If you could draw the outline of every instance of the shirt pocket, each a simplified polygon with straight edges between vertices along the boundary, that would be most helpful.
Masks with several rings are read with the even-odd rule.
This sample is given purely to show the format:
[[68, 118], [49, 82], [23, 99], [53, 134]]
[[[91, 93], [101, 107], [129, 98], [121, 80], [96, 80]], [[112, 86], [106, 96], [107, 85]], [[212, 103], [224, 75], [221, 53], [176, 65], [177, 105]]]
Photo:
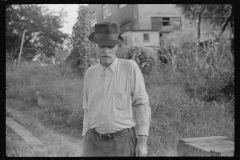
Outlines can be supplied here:
[[126, 108], [127, 93], [126, 90], [126, 83], [125, 81], [121, 81], [120, 83], [119, 81], [119, 84], [117, 88], [117, 90], [115, 94], [116, 94], [115, 97], [115, 105], [118, 109], [123, 110]]

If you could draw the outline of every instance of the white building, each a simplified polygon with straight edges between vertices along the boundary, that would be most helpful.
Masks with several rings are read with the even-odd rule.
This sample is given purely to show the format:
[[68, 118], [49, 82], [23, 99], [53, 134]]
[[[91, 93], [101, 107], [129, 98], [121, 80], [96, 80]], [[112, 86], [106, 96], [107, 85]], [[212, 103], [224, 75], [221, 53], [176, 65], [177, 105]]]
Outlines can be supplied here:
[[[113, 22], [118, 24], [123, 37], [125, 39], [125, 43], [128, 47], [135, 46], [143, 46], [150, 47], [158, 45], [159, 46], [173, 45], [177, 47], [185, 40], [186, 41], [188, 37], [191, 38], [197, 38], [197, 21], [191, 21], [185, 18], [180, 9], [174, 4], [89, 4], [92, 13], [91, 24], [91, 31], [93, 31], [94, 24], [100, 22]], [[213, 28], [203, 19], [201, 25], [201, 38], [206, 39], [213, 38], [217, 31], [217, 30]]]

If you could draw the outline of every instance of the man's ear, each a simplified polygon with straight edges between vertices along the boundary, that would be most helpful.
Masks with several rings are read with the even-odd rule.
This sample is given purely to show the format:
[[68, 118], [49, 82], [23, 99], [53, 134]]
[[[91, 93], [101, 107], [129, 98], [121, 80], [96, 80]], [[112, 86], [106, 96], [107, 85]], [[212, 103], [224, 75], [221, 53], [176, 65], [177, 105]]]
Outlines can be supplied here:
[[118, 48], [118, 46], [117, 44], [114, 48], [115, 53], [116, 52]]

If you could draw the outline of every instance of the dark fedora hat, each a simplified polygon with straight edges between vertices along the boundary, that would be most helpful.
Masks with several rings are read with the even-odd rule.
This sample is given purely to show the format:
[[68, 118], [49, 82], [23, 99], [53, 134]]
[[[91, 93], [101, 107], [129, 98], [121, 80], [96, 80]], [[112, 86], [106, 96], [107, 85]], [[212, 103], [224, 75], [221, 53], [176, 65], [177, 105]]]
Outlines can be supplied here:
[[94, 28], [94, 32], [89, 35], [89, 40], [94, 43], [104, 45], [113, 46], [118, 45], [124, 42], [124, 40], [120, 35], [118, 25], [116, 23], [102, 22], [103, 23], [99, 23], [95, 24]]

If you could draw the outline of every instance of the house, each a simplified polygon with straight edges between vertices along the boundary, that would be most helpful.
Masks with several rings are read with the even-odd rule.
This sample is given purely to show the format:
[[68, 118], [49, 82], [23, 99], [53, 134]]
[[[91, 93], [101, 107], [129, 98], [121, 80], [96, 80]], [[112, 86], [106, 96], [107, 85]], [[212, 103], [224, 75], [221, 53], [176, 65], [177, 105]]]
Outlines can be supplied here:
[[[125, 40], [125, 45], [129, 47], [140, 46], [150, 47], [159, 46], [173, 45], [177, 47], [184, 41], [187, 41], [187, 38], [197, 38], [197, 21], [191, 21], [186, 19], [179, 8], [174, 4], [90, 4], [89, 6], [91, 10], [91, 33], [93, 30], [94, 24], [101, 22], [113, 22], [118, 24], [120, 28], [121, 35]], [[209, 23], [208, 23], [203, 20], [201, 24], [201, 37], [208, 39], [210, 38], [214, 38], [216, 28], [209, 27]]]

